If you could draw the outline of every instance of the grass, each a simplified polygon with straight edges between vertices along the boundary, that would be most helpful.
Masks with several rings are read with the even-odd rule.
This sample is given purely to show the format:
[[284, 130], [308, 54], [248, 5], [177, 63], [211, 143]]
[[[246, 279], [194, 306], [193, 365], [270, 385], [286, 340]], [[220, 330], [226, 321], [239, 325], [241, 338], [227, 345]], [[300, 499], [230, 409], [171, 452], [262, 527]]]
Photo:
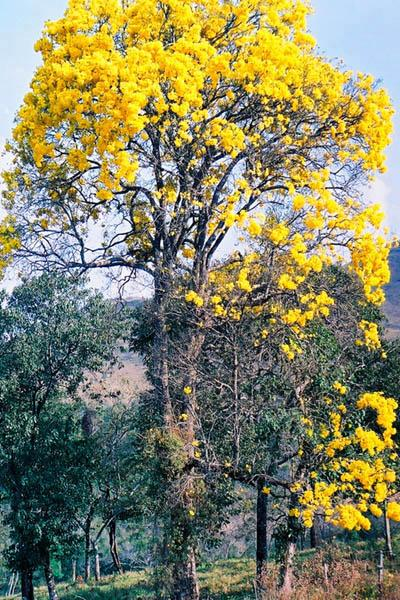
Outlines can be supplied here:
[[[60, 584], [56, 587], [61, 600], [146, 600], [151, 597], [151, 591], [147, 582], [147, 576], [145, 572], [139, 573], [128, 573], [121, 576], [112, 576], [103, 578], [100, 583], [78, 584]], [[35, 596], [36, 600], [48, 600], [47, 589], [43, 587], [35, 590]], [[14, 596], [11, 598], [17, 600], [20, 596]], [[1, 600], [6, 599], [6, 597], [0, 596]], [[9, 596], [6, 600], [11, 600]]]
[[[323, 558], [321, 552], [311, 556], [309, 554], [299, 557], [297, 582], [293, 600], [367, 600], [400, 600], [400, 571], [386, 571], [384, 595], [379, 596], [376, 584], [376, 571], [374, 563], [363, 560], [350, 561], [338, 554], [329, 568], [329, 584], [327, 588], [324, 581], [322, 564]], [[255, 600], [253, 587], [255, 562], [247, 559], [233, 559], [203, 565], [198, 569], [202, 593], [202, 600]], [[154, 598], [149, 579], [149, 573], [143, 571], [117, 576], [106, 577], [97, 584], [59, 584], [58, 589], [60, 600], [150, 600]], [[36, 591], [36, 600], [47, 600], [48, 596], [45, 588], [41, 588]], [[271, 592], [270, 599], [278, 598], [273, 591], [275, 587], [274, 577], [271, 577], [268, 587]], [[276, 574], [276, 566], [271, 565], [271, 572]]]
[[[199, 570], [199, 576], [203, 600], [246, 600], [254, 597], [251, 595], [254, 565], [253, 561], [247, 560], [230, 560], [228, 561], [220, 561], [211, 565], [203, 565]], [[128, 573], [121, 576], [104, 577], [98, 584], [93, 583], [88, 585], [80, 584], [58, 584], [57, 589], [61, 600], [150, 600], [154, 598], [147, 573], [143, 572]], [[48, 596], [46, 588], [37, 588], [35, 596], [37, 600], [47, 600]], [[17, 600], [20, 596], [13, 596], [13, 600]], [[0, 597], [0, 600], [6, 600], [5, 597]], [[7, 600], [11, 600], [9, 596]]]

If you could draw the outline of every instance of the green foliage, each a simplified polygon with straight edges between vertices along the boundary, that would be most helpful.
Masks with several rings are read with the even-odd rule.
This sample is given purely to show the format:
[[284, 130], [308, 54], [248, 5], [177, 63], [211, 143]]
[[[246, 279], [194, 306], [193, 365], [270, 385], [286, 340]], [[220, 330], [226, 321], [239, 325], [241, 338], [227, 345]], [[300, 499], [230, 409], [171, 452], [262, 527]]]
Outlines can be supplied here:
[[85, 481], [92, 468], [95, 455], [91, 446], [83, 435], [81, 426], [82, 406], [78, 399], [79, 386], [84, 382], [88, 369], [97, 370], [113, 358], [122, 323], [116, 316], [114, 308], [99, 296], [85, 290], [82, 284], [59, 276], [45, 274], [16, 288], [9, 298], [5, 298], [0, 312], [1, 344], [0, 367], [0, 416], [2, 423], [0, 434], [0, 464], [3, 476], [0, 483], [4, 499], [10, 507], [6, 519], [10, 529], [12, 541], [7, 552], [8, 562], [13, 569], [35, 569], [49, 559], [49, 555], [60, 556], [73, 553], [77, 541], [76, 520], [87, 501]]

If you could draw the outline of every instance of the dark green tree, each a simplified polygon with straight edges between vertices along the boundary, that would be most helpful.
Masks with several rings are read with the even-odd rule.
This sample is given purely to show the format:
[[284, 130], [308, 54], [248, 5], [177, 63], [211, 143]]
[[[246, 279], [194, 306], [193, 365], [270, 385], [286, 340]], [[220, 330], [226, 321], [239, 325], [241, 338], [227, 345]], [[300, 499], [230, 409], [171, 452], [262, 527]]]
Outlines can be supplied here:
[[89, 371], [98, 370], [113, 359], [121, 332], [122, 320], [118, 318], [115, 307], [97, 294], [87, 291], [81, 283], [49, 274], [44, 275], [21, 285], [8, 297], [4, 296], [0, 316], [0, 444], [1, 488], [10, 508], [8, 518], [12, 542], [7, 555], [12, 568], [21, 572], [22, 598], [32, 600], [34, 595], [32, 581], [34, 570], [43, 566], [51, 600], [57, 599], [50, 558], [72, 547], [76, 529], [73, 520], [86, 503], [85, 487], [81, 483], [95, 458], [92, 449], [87, 446], [80, 427], [82, 410], [79, 400], [81, 387]]

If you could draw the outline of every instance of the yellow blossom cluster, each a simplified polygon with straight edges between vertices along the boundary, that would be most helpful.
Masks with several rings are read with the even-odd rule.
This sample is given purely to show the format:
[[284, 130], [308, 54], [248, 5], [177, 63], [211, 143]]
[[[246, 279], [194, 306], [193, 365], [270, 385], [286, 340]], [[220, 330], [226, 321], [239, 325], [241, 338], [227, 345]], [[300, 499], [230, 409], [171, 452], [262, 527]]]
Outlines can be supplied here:
[[392, 439], [396, 432], [394, 425], [396, 418], [396, 410], [398, 407], [398, 403], [392, 398], [386, 398], [383, 393], [377, 392], [372, 393], [366, 393], [361, 396], [356, 404], [359, 409], [371, 409], [377, 413], [376, 422], [383, 431], [382, 435], [386, 446], [390, 448], [394, 445], [393, 439]]
[[189, 303], [193, 303], [196, 307], [200, 308], [204, 305], [204, 301], [202, 297], [197, 293], [195, 291], [191, 290], [185, 296], [185, 301]]
[[[303, 524], [309, 528], [312, 524], [316, 513], [323, 514], [325, 519], [335, 525], [349, 529], [370, 529], [370, 521], [366, 513], [379, 517], [382, 513], [381, 506], [394, 491], [393, 485], [396, 480], [396, 472], [389, 464], [398, 457], [393, 451], [394, 444], [393, 437], [397, 431], [394, 427], [397, 404], [394, 399], [385, 397], [382, 393], [375, 392], [362, 394], [356, 402], [354, 408], [358, 413], [369, 409], [376, 413], [376, 426], [381, 429], [381, 433], [360, 425], [360, 413], [355, 420], [345, 418], [351, 405], [339, 404], [330, 412], [329, 421], [322, 424], [318, 430], [320, 441], [315, 448], [316, 453], [325, 453], [326, 458], [323, 463], [322, 470], [311, 473], [304, 489], [304, 482], [300, 482], [291, 490], [299, 493], [299, 516]], [[400, 518], [400, 506], [393, 502], [390, 519]], [[333, 388], [340, 394], [347, 394], [347, 389], [339, 382], [335, 382]], [[305, 436], [313, 425], [312, 419], [308, 417], [302, 421], [306, 428]], [[328, 475], [327, 482], [324, 474]]]
[[362, 512], [352, 505], [350, 504], [344, 504], [337, 507], [334, 518], [331, 519], [331, 521], [334, 525], [350, 530], [355, 530], [359, 531], [360, 529], [369, 530], [371, 527], [371, 523], [368, 518], [363, 515]]
[[378, 324], [364, 320], [362, 320], [359, 325], [364, 335], [364, 340], [357, 340], [357, 345], [363, 345], [372, 350], [376, 350], [381, 348], [381, 342], [378, 329]]
[[0, 276], [5, 268], [9, 265], [12, 255], [20, 246], [20, 242], [15, 228], [14, 219], [7, 217], [0, 222]]
[[388, 502], [387, 507], [387, 517], [395, 521], [400, 521], [400, 504], [396, 502]]

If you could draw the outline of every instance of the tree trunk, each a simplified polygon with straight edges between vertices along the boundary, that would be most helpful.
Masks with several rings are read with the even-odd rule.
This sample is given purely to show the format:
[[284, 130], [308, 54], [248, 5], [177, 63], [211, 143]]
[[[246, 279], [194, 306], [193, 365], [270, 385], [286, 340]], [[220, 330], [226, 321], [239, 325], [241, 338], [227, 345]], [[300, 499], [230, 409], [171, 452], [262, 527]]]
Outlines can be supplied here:
[[386, 503], [385, 501], [384, 510], [384, 516], [385, 538], [385, 544], [386, 554], [390, 561], [394, 559], [393, 547], [392, 544], [391, 528], [390, 521], [387, 515], [387, 508]]
[[109, 542], [110, 552], [114, 567], [118, 574], [122, 574], [123, 570], [118, 551], [117, 540], [116, 534], [117, 524], [115, 518], [110, 522], [109, 529]]
[[[181, 535], [176, 553], [168, 552], [163, 553], [165, 561], [172, 570], [173, 577], [172, 588], [170, 592], [171, 600], [199, 600], [199, 587], [196, 569], [196, 554], [191, 539], [191, 525], [189, 513], [193, 503], [194, 477], [194, 458], [195, 422], [196, 402], [194, 393], [196, 380], [196, 362], [204, 340], [204, 332], [200, 336], [197, 331], [189, 343], [187, 355], [188, 371], [185, 379], [184, 386], [193, 389], [193, 393], [184, 395], [178, 410], [188, 415], [187, 421], [180, 424], [179, 433], [188, 453], [188, 461], [193, 464], [185, 479], [185, 489], [182, 499], [182, 504], [171, 516], [171, 529], [167, 537], [171, 535], [171, 540], [165, 539], [165, 548], [169, 546], [175, 531], [180, 531]], [[168, 265], [163, 264], [158, 267], [159, 270], [155, 277], [155, 296], [154, 302], [155, 318], [153, 348], [153, 380], [158, 407], [162, 414], [166, 432], [174, 436], [177, 432], [170, 392], [169, 369], [170, 354], [169, 349], [168, 318], [168, 304], [170, 289], [170, 283], [168, 273]], [[182, 529], [180, 519], [183, 513], [187, 521]], [[172, 486], [177, 482], [171, 481]]]
[[21, 572], [21, 594], [22, 600], [34, 600], [33, 576], [33, 572], [30, 570], [25, 570]]
[[53, 571], [51, 567], [50, 553], [47, 553], [44, 566], [44, 572], [49, 596], [49, 600], [59, 600], [58, 593], [57, 595], [55, 580]]
[[321, 546], [322, 540], [322, 520], [320, 515], [316, 515], [312, 526], [310, 529], [310, 547], [315, 549]]
[[75, 583], [77, 578], [77, 562], [76, 560], [72, 560], [71, 569], [71, 578], [73, 583]]
[[19, 576], [18, 572], [15, 572], [11, 575], [8, 587], [7, 596], [13, 596], [15, 593], [16, 587], [18, 582]]
[[310, 548], [315, 549], [318, 547], [318, 538], [316, 529], [315, 522], [314, 523], [310, 529]]
[[[294, 516], [288, 516], [287, 524], [281, 533], [278, 539], [279, 543], [279, 551], [281, 564], [279, 576], [279, 597], [286, 600], [292, 597], [294, 581], [294, 561], [297, 547], [297, 543], [301, 530], [297, 517]], [[297, 497], [292, 493], [288, 507], [290, 515], [291, 510], [297, 508]]]
[[291, 539], [288, 543], [285, 555], [283, 564], [281, 570], [281, 581], [280, 594], [282, 599], [287, 599], [291, 598], [293, 590], [294, 576], [294, 560], [296, 552], [296, 542]]
[[265, 479], [259, 479], [257, 483], [257, 512], [256, 535], [256, 583], [259, 600], [266, 599], [267, 589], [266, 583], [267, 567], [268, 554], [267, 541], [267, 524], [268, 496], [263, 491], [265, 483]]
[[[196, 426], [195, 419], [197, 412], [196, 385], [197, 373], [197, 364], [205, 339], [205, 334], [196, 332], [190, 342], [186, 353], [187, 367], [187, 372], [184, 383], [191, 392], [183, 394], [183, 410], [187, 415], [187, 419], [181, 428], [181, 433], [188, 455], [188, 460], [193, 464], [185, 479], [185, 492], [182, 498], [183, 510], [186, 516], [193, 506], [193, 497], [195, 497], [195, 483], [196, 473], [195, 452]], [[184, 549], [174, 571], [174, 600], [198, 600], [200, 596], [196, 564], [196, 549], [193, 543], [191, 534], [192, 530], [191, 519], [187, 518], [186, 524], [181, 530], [180, 548]]]
[[199, 600], [200, 596], [195, 554], [193, 549], [189, 549], [186, 561], [175, 566], [174, 573], [174, 588], [172, 600]]
[[97, 544], [94, 544], [93, 547], [94, 556], [95, 564], [95, 578], [96, 582], [100, 581], [101, 577], [100, 562], [100, 558], [98, 550]]
[[85, 582], [88, 582], [90, 578], [91, 574], [90, 552], [90, 533], [89, 531], [85, 531], [85, 567], [84, 576]]
[[169, 344], [167, 314], [168, 293], [170, 284], [163, 272], [156, 274], [154, 282], [155, 290], [154, 296], [155, 314], [153, 352], [152, 360], [153, 364], [153, 372], [152, 380], [154, 387], [158, 405], [158, 409], [162, 412], [164, 423], [168, 426], [173, 425], [173, 413], [169, 385]]

